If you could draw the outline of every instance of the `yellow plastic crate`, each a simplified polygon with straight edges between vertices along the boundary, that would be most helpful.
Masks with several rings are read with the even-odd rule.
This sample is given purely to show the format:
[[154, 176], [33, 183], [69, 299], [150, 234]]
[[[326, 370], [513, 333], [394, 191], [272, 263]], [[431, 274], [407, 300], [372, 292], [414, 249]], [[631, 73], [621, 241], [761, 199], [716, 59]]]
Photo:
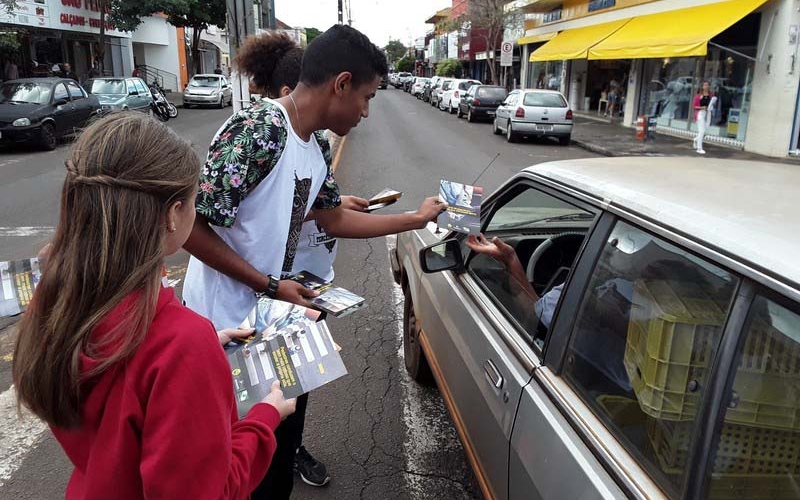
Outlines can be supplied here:
[[[800, 471], [800, 431], [762, 428], [725, 422], [723, 426], [712, 473], [729, 479], [736, 478], [750, 478], [754, 476], [764, 476], [797, 475]], [[663, 471], [669, 474], [677, 474], [685, 469], [690, 451], [692, 422], [671, 422], [651, 418], [647, 425], [647, 432], [655, 454]]]
[[[702, 384], [706, 382], [706, 371], [712, 362], [711, 358], [719, 343], [727, 304], [720, 304], [691, 284], [685, 282], [640, 280], [635, 283], [624, 358], [625, 367], [642, 410], [654, 418], [673, 421], [692, 421], [697, 413]], [[800, 429], [800, 344], [787, 340], [783, 334], [773, 329], [764, 320], [755, 320], [747, 339], [734, 387], [733, 407], [729, 409], [728, 420], [739, 423], [787, 429]]]

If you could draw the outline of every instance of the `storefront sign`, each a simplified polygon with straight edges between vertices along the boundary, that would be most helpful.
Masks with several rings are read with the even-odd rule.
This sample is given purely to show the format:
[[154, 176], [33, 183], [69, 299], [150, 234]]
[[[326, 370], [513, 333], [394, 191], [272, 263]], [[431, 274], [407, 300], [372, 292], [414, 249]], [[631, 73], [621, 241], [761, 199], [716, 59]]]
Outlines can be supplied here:
[[[99, 33], [101, 25], [99, 3], [95, 0], [48, 0], [50, 4], [49, 15], [50, 13], [50, 25], [55, 28], [58, 28], [69, 31], [76, 31], [90, 33]], [[131, 37], [130, 33], [116, 30], [114, 26], [106, 19], [106, 31], [108, 35], [119, 37]]]
[[4, 23], [46, 28], [50, 26], [50, 20], [47, 6], [44, 0], [38, 0], [36, 1], [17, 1], [11, 13], [7, 13], [4, 9], [0, 9], [0, 23]]
[[591, 0], [588, 5], [588, 12], [593, 12], [595, 11], [613, 7], [615, 6], [615, 0]]

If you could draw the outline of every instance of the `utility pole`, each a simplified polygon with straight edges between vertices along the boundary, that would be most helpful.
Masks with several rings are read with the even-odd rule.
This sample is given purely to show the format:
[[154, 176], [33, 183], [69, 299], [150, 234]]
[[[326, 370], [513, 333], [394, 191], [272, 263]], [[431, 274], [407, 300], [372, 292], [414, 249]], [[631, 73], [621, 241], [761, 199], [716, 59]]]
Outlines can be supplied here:
[[[227, 23], [229, 35], [229, 47], [230, 60], [233, 60], [238, 49], [247, 37], [256, 33], [255, 28], [255, 12], [253, 0], [226, 0], [227, 14]], [[244, 102], [249, 102], [250, 96], [247, 79], [243, 78], [237, 71], [231, 74], [231, 80], [234, 95], [233, 102], [233, 106], [234, 112], [241, 110]]]

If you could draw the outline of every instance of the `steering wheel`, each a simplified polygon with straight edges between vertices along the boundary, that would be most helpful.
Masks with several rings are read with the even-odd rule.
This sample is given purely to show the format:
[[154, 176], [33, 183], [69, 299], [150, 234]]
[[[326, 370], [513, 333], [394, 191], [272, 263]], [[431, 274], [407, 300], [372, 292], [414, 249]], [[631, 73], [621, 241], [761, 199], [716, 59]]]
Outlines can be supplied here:
[[[535, 280], [537, 266], [542, 259], [542, 257], [550, 252], [558, 251], [562, 246], [572, 241], [576, 243], [575, 248], [576, 252], [585, 236], [582, 232], [563, 232], [550, 237], [540, 244], [535, 250], [529, 260], [526, 271], [526, 276], [529, 282], [533, 284]], [[572, 260], [574, 260], [574, 254], [568, 263], [562, 263], [557, 267], [566, 266], [571, 266]], [[541, 292], [546, 292], [546, 289]]]

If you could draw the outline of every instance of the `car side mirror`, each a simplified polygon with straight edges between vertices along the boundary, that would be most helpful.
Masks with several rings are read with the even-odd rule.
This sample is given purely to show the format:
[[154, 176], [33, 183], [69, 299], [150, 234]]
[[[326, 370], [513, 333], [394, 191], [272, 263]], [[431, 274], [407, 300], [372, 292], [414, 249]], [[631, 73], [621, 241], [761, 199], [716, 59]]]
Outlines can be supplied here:
[[451, 270], [455, 271], [459, 271], [463, 269], [464, 263], [459, 242], [455, 239], [450, 239], [425, 247], [420, 250], [420, 262], [423, 273], [433, 273]]
[[62, 106], [66, 104], [67, 104], [68, 101], [67, 100], [62, 98], [63, 99], [58, 99], [54, 101], [53, 105], [56, 106]]

